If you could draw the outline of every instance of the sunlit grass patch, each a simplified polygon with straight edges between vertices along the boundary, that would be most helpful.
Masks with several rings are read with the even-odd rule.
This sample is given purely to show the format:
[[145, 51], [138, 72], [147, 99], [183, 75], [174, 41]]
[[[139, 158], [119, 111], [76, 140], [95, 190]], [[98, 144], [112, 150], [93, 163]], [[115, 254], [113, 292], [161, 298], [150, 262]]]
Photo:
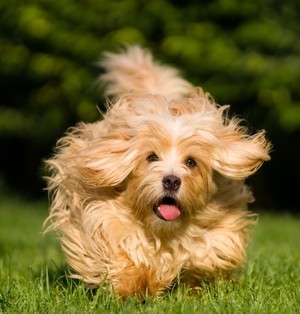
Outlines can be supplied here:
[[43, 222], [47, 215], [47, 202], [29, 203], [0, 197], [0, 312], [5, 313], [155, 313], [287, 313], [295, 313], [300, 312], [300, 219], [296, 217], [287, 215], [261, 214], [259, 222], [253, 233], [253, 239], [248, 248], [248, 260], [237, 282], [225, 281], [203, 286], [202, 290], [197, 294], [191, 293], [187, 287], [180, 286], [177, 290], [170, 292], [156, 299], [148, 298], [142, 303], [133, 298], [126, 301], [119, 300], [103, 286], [96, 291], [87, 291], [81, 282], [71, 280], [68, 276], [69, 272], [55, 235], [42, 236], [41, 231]]

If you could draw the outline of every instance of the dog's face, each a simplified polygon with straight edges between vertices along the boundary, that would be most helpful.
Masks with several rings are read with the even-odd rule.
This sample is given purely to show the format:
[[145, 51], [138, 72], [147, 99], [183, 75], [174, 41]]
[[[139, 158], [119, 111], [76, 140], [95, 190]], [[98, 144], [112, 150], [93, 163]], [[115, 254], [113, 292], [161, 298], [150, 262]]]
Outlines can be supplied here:
[[197, 134], [197, 129], [187, 119], [170, 117], [153, 117], [151, 121], [146, 121], [138, 128], [134, 141], [138, 151], [138, 156], [135, 161], [135, 166], [127, 180], [126, 199], [130, 201], [133, 213], [139, 220], [144, 222], [151, 230], [161, 233], [176, 231], [191, 220], [196, 213], [205, 205], [213, 189], [212, 176], [212, 171], [210, 163], [211, 157], [204, 142], [202, 142]]
[[[79, 167], [74, 171], [79, 174], [79, 181], [88, 189], [100, 189], [103, 198], [108, 190], [110, 199], [119, 196], [124, 207], [131, 211], [133, 218], [145, 224], [146, 228], [155, 233], [173, 234], [188, 225], [201, 211], [217, 188], [214, 182], [214, 173], [235, 180], [242, 180], [256, 171], [263, 161], [269, 159], [268, 153], [269, 147], [262, 132], [251, 136], [247, 135], [244, 129], [238, 125], [238, 121], [224, 118], [224, 108], [210, 107], [206, 104], [202, 111], [201, 106], [203, 100], [199, 99], [199, 109], [195, 112], [184, 112], [181, 105], [172, 104], [168, 108], [168, 103], [162, 98], [145, 97], [141, 102], [139, 98], [121, 99], [102, 123], [93, 126], [93, 133], [97, 134], [97, 128], [104, 130], [99, 136], [93, 135], [89, 143], [83, 143], [86, 147], [77, 156], [78, 160], [73, 163]], [[157, 108], [161, 108], [157, 114]]]

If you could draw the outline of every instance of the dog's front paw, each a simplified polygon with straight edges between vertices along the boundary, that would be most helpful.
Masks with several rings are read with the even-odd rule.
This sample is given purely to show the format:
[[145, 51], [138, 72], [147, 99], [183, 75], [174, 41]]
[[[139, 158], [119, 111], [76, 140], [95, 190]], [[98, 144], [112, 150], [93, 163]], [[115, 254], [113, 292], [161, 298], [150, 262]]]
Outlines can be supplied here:
[[163, 292], [170, 283], [166, 281], [157, 279], [156, 271], [150, 269], [143, 265], [139, 266], [131, 266], [123, 269], [118, 279], [118, 283], [114, 284], [114, 288], [116, 295], [125, 299], [129, 297], [134, 297], [143, 300], [147, 297], [152, 296], [156, 296]]

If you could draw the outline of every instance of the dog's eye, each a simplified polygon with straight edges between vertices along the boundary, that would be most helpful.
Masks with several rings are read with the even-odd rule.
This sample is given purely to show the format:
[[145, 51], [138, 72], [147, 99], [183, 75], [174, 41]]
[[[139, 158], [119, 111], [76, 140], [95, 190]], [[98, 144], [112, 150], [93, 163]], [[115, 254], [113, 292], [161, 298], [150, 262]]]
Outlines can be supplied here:
[[189, 168], [193, 168], [197, 165], [195, 161], [196, 160], [191, 159], [193, 158], [188, 158], [186, 162], [186, 164]]
[[158, 156], [154, 153], [153, 153], [147, 157], [147, 160], [150, 162], [154, 162], [159, 160]]

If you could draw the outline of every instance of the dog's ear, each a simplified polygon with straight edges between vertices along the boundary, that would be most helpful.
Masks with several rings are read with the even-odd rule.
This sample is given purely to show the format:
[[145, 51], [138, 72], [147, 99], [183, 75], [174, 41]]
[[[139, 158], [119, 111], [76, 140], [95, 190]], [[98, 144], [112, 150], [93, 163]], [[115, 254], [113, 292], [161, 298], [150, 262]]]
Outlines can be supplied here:
[[256, 172], [257, 169], [261, 166], [263, 162], [270, 159], [269, 154], [271, 146], [265, 137], [264, 130], [254, 135], [249, 136], [243, 127], [238, 127], [229, 125], [224, 127], [223, 132], [218, 135], [218, 144], [213, 151], [213, 158], [212, 165], [215, 170], [226, 177], [234, 179], [243, 179]]
[[137, 150], [133, 148], [133, 146], [130, 140], [122, 138], [121, 136], [115, 137], [102, 137], [99, 141], [97, 140], [88, 147], [79, 153], [77, 157], [77, 169], [83, 183], [85, 185], [89, 187], [111, 187], [116, 186], [123, 182], [135, 167], [135, 162], [137, 155]]

